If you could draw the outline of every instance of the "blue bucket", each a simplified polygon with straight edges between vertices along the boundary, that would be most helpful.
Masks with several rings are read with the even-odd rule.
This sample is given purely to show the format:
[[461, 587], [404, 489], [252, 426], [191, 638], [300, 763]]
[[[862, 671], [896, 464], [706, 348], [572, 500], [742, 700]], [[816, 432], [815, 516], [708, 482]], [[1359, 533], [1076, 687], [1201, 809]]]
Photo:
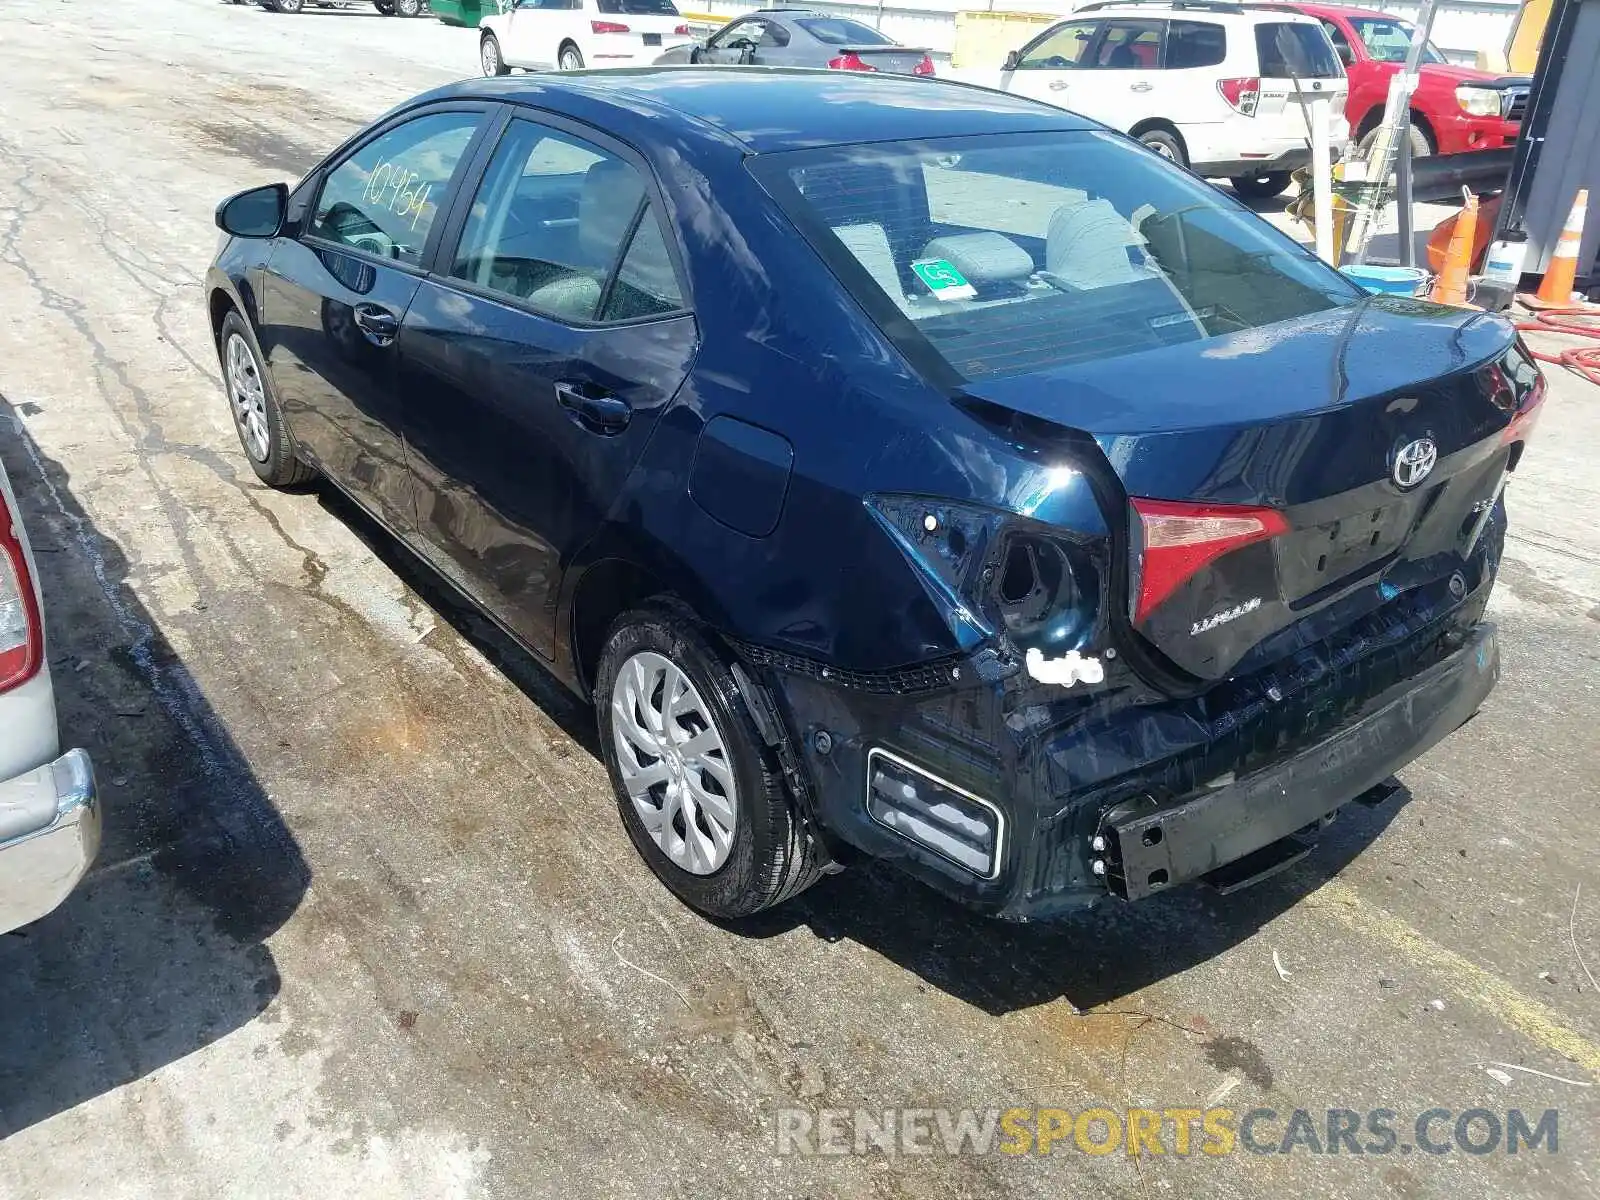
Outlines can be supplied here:
[[1367, 291], [1373, 293], [1406, 296], [1417, 296], [1430, 274], [1426, 270], [1419, 268], [1381, 266], [1361, 264], [1344, 267], [1341, 273]]

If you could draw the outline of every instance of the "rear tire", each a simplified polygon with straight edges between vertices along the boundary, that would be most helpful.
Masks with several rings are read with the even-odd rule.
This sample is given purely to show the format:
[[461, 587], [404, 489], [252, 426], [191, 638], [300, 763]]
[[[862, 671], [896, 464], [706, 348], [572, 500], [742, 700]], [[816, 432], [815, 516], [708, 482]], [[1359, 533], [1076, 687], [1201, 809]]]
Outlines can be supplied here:
[[[666, 609], [647, 608], [625, 613], [613, 625], [598, 665], [595, 700], [601, 746], [624, 826], [638, 853], [661, 881], [685, 904], [713, 918], [743, 918], [793, 897], [820, 878], [824, 854], [795, 811], [774, 753], [764, 742], [728, 666], [694, 622]], [[690, 754], [675, 747], [710, 743], [710, 748]]]
[[480, 41], [480, 64], [485, 77], [493, 77], [504, 76], [510, 73], [510, 69], [505, 62], [496, 36], [492, 32], [484, 34]]
[[1279, 195], [1291, 185], [1291, 172], [1269, 172], [1260, 175], [1233, 177], [1230, 181], [1235, 192], [1242, 198], [1250, 200], [1265, 200]]
[[1187, 156], [1181, 143], [1174, 135], [1163, 129], [1150, 129], [1138, 135], [1138, 140], [1159, 155], [1183, 167], [1189, 166]]
[[381, 15], [388, 16], [394, 16], [395, 9], [393, 0], [374, 0], [374, 6]]
[[565, 43], [561, 48], [558, 55], [558, 68], [565, 71], [583, 70], [585, 63], [581, 52], [573, 43]]
[[262, 357], [251, 328], [235, 309], [224, 317], [218, 341], [224, 386], [234, 424], [247, 460], [261, 481], [274, 488], [287, 488], [305, 484], [315, 477], [315, 471], [298, 459], [269, 376], [262, 364]]
[[304, 6], [304, 0], [265, 0], [264, 6], [270, 11], [278, 13], [294, 15], [300, 13]]

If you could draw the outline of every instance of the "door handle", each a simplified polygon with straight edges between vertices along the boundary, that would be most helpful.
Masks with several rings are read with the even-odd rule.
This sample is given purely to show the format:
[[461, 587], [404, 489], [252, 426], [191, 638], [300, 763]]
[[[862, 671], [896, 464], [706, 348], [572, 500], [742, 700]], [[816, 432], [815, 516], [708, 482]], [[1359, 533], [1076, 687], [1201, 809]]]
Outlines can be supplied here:
[[1049, 82], [1048, 86], [1050, 90], [1057, 91], [1066, 90], [1069, 86], [1068, 81], [1058, 80], [1054, 80]]
[[632, 409], [627, 401], [608, 393], [592, 394], [584, 390], [584, 385], [559, 380], [553, 385], [558, 401], [578, 425], [590, 431], [609, 436], [622, 432], [631, 421]]
[[1130, 85], [1130, 90], [1134, 92], [1147, 92], [1152, 90], [1153, 85], [1147, 82], [1141, 82]]
[[377, 346], [386, 347], [393, 343], [398, 332], [399, 320], [394, 314], [376, 304], [364, 303], [354, 307], [354, 320], [368, 340]]

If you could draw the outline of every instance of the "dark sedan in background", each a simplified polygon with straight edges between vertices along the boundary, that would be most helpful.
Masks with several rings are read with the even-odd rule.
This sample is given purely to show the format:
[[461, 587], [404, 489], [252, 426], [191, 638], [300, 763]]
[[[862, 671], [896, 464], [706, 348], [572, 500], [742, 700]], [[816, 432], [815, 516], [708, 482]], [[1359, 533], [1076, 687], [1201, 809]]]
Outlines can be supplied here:
[[1300, 854], [1324, 821], [1472, 716], [1499, 672], [1496, 634], [1482, 619], [1506, 535], [1502, 488], [1520, 460], [1544, 384], [1509, 323], [1487, 314], [1365, 294], [1230, 198], [1122, 136], [1053, 107], [960, 85], [881, 75], [682, 68], [471, 81], [419, 96], [346, 142], [301, 182], [241, 192], [217, 210], [227, 239], [207, 280], [210, 313], [241, 445], [261, 480], [282, 487], [325, 475], [470, 597], [594, 708], [624, 828], [663, 883], [702, 912], [732, 918], [783, 900], [859, 853], [892, 859], [917, 878], [987, 912], [1022, 920], [1202, 879], [1238, 887]]
[[728, 23], [700, 44], [677, 47], [657, 58], [657, 64], [745, 65], [823, 68], [930, 76], [936, 74], [931, 57], [925, 49], [905, 47], [870, 26], [857, 21], [804, 8], [775, 8], [759, 10]]

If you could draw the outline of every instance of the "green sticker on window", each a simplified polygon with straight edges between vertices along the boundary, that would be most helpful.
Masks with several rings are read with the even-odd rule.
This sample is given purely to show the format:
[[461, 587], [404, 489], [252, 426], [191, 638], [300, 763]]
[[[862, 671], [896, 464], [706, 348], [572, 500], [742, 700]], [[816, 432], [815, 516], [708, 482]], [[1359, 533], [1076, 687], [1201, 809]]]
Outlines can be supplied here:
[[953, 264], [943, 259], [928, 259], [912, 263], [912, 268], [937, 299], [948, 301], [974, 299], [977, 291]]

